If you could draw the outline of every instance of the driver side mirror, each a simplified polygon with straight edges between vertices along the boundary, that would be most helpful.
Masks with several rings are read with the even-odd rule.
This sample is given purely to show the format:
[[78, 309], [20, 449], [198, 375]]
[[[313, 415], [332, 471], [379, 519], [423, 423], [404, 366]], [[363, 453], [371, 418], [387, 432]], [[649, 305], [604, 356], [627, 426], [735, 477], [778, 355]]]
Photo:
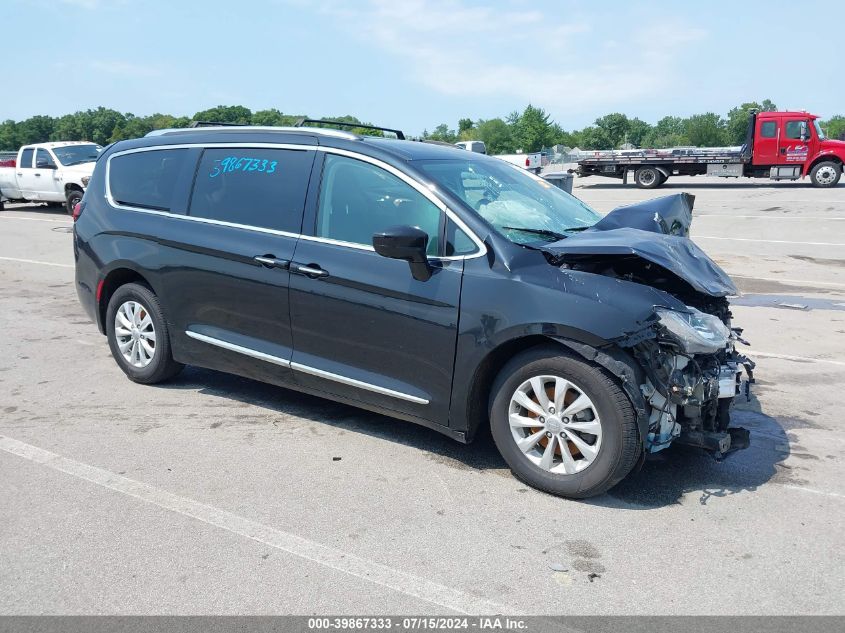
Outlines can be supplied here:
[[802, 121], [800, 124], [800, 140], [805, 143], [809, 138], [809, 133], [808, 126], [806, 121]]
[[408, 261], [413, 278], [420, 281], [426, 281], [432, 277], [432, 269], [427, 257], [427, 250], [429, 238], [427, 233], [418, 228], [409, 226], [394, 226], [374, 235], [372, 240], [375, 251], [380, 255], [388, 258]]

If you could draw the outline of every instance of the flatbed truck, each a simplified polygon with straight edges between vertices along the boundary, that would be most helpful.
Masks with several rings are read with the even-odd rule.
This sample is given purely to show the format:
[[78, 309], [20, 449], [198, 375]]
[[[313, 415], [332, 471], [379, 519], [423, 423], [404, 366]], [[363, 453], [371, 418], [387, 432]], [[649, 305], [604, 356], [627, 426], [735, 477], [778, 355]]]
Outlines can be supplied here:
[[597, 151], [581, 159], [574, 172], [583, 177], [596, 175], [622, 179], [625, 184], [631, 172], [636, 186], [649, 189], [660, 187], [673, 175], [703, 175], [732, 178], [749, 177], [776, 180], [797, 180], [808, 177], [815, 187], [833, 187], [839, 182], [845, 165], [845, 142], [826, 138], [819, 124], [819, 116], [805, 112], [751, 112], [745, 144], [736, 148], [695, 148], [649, 149], [605, 152]]

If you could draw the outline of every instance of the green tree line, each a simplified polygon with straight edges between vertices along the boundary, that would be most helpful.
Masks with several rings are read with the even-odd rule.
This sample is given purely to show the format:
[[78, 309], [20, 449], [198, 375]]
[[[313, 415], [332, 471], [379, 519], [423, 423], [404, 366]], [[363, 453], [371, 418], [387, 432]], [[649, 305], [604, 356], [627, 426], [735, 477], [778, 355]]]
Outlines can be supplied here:
[[[664, 148], [678, 146], [722, 146], [741, 145], [745, 139], [749, 111], [753, 109], [760, 111], [776, 111], [776, 105], [767, 99], [761, 103], [748, 102], [731, 109], [725, 116], [710, 112], [685, 117], [665, 116], [654, 124], [620, 113], [605, 114], [583, 129], [566, 130], [541, 108], [530, 105], [520, 112], [516, 110], [503, 118], [484, 119], [460, 118], [455, 129], [444, 123], [423, 134], [423, 138], [451, 143], [461, 140], [484, 140], [490, 154], [511, 153], [517, 151], [531, 152], [556, 145], [589, 150], [617, 149], [623, 146]], [[195, 113], [191, 118], [158, 113], [147, 116], [138, 116], [102, 107], [56, 117], [40, 115], [21, 121], [6, 120], [0, 124], [0, 150], [15, 150], [22, 145], [48, 141], [87, 140], [103, 145], [125, 139], [140, 137], [155, 129], [187, 127], [193, 120], [268, 126], [291, 126], [301, 115], [285, 114], [276, 109], [253, 111], [245, 106], [221, 106]], [[845, 116], [837, 115], [821, 123], [828, 137], [835, 138], [845, 135]], [[324, 117], [351, 123], [367, 124], [350, 114], [339, 117]], [[380, 134], [361, 128], [352, 128], [355, 133]]]
[[[288, 115], [276, 109], [253, 111], [243, 106], [219, 106], [195, 113], [192, 117], [179, 117], [158, 113], [143, 117], [102, 107], [56, 117], [40, 115], [21, 121], [6, 120], [0, 124], [0, 150], [17, 150], [21, 145], [51, 141], [69, 141], [78, 140], [91, 141], [103, 145], [126, 139], [141, 137], [156, 129], [188, 127], [192, 121], [204, 121], [266, 126], [289, 126], [307, 115]], [[350, 115], [324, 118], [342, 122], [368, 124]], [[350, 131], [363, 134], [380, 134], [363, 128], [351, 128]]]

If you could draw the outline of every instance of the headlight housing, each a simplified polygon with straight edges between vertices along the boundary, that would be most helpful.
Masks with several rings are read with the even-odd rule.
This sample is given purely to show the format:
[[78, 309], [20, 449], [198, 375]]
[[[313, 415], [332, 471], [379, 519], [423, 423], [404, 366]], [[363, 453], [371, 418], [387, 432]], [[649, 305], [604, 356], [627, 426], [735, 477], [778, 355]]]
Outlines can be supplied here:
[[85, 187], [87, 187], [90, 180], [90, 176], [82, 176], [80, 180], [81, 180], [82, 185]]
[[693, 354], [713, 354], [725, 348], [730, 338], [730, 330], [718, 317], [700, 311], [694, 308], [688, 307], [690, 312], [686, 313], [661, 308], [656, 310], [660, 325], [664, 327], [681, 346], [686, 353]]

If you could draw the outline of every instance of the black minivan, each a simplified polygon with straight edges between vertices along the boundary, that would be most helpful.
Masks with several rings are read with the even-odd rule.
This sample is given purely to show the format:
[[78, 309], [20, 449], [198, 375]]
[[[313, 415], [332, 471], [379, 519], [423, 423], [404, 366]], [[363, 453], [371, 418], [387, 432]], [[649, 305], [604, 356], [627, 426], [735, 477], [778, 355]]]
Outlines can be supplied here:
[[695, 445], [719, 457], [748, 445], [748, 432], [729, 427], [731, 406], [753, 364], [733, 348], [741, 331], [731, 326], [727, 297], [737, 292], [729, 277], [688, 238], [693, 196], [678, 194], [618, 209], [604, 216], [542, 179], [498, 159], [439, 144], [364, 136], [327, 128], [209, 127], [166, 131], [109, 146], [100, 157], [74, 224], [75, 279], [80, 302], [107, 338], [117, 364], [133, 382], [154, 383], [173, 378], [186, 363], [216, 369], [318, 395], [430, 427], [467, 443], [488, 423], [497, 446], [516, 476], [539, 489], [576, 499], [600, 494], [617, 483], [651, 454], [677, 442]]

